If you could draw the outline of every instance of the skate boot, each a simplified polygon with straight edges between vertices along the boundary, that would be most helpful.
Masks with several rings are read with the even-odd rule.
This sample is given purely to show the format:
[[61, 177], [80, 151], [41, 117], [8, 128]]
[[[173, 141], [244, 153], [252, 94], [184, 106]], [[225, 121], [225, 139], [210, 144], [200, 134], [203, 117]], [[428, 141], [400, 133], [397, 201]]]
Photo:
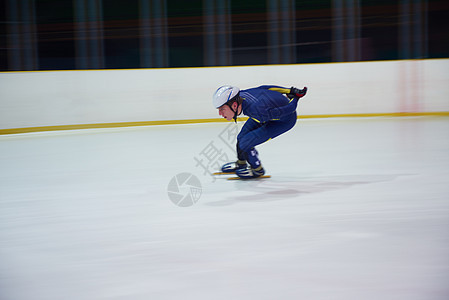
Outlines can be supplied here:
[[254, 169], [250, 167], [244, 169], [240, 169], [236, 170], [236, 174], [242, 179], [250, 179], [259, 177], [265, 174], [265, 170], [263, 168], [261, 164], [260, 166], [255, 169]]
[[240, 160], [235, 161], [237, 162], [232, 162], [224, 164], [221, 169], [222, 172], [225, 173], [236, 173], [236, 171], [241, 169], [245, 169], [247, 168], [247, 164], [246, 161]]

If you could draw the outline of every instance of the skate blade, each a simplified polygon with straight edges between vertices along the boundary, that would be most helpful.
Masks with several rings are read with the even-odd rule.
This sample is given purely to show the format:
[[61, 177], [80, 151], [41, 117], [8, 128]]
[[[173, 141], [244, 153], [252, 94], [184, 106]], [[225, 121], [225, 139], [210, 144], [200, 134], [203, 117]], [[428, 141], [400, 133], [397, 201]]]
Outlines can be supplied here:
[[254, 180], [266, 178], [271, 178], [271, 175], [264, 175], [254, 178], [247, 178], [243, 179], [243, 178], [236, 176], [238, 177], [230, 177], [226, 179], [229, 180]]
[[216, 172], [211, 175], [232, 175], [236, 173], [234, 172]]

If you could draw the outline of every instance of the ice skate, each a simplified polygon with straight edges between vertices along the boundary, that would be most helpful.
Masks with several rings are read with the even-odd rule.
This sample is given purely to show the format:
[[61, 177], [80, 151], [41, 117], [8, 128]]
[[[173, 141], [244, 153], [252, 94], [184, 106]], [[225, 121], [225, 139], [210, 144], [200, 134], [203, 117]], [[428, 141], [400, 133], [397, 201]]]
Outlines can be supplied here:
[[245, 169], [247, 168], [247, 164], [246, 161], [238, 160], [236, 162], [232, 162], [224, 164], [221, 169], [221, 172], [226, 173], [234, 173], [237, 171], [235, 170]]
[[260, 166], [255, 169], [251, 168], [251, 167], [243, 169], [238, 169], [236, 170], [236, 174], [239, 178], [244, 179], [251, 179], [261, 177], [265, 174], [265, 171], [262, 166]]

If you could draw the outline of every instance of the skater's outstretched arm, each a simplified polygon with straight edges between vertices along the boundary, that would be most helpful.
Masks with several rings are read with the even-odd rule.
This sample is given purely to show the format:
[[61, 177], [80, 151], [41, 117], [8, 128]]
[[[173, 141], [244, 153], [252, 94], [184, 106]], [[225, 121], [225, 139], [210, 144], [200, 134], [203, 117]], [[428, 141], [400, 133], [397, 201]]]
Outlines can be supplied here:
[[268, 112], [269, 118], [272, 120], [276, 120], [281, 118], [287, 116], [296, 111], [298, 100], [297, 98], [293, 98], [287, 105], [280, 107], [271, 108]]
[[278, 92], [282, 94], [288, 94], [290, 92], [290, 88], [280, 87], [282, 86], [270, 85], [263, 85], [258, 88], [266, 89]]
[[304, 97], [307, 91], [307, 87], [302, 88], [304, 89], [299, 89], [295, 87], [287, 88], [279, 86], [271, 85], [264, 85], [259, 87], [259, 88], [266, 89], [279, 92], [279, 93], [284, 94], [290, 99], [295, 98], [299, 98]]
[[307, 87], [305, 87], [301, 90], [294, 87], [292, 87], [289, 91], [287, 95], [287, 96], [290, 100], [290, 101], [287, 105], [279, 107], [271, 108], [268, 112], [270, 119], [279, 119], [288, 115], [296, 111], [298, 100], [304, 96], [306, 96], [305, 95], [307, 91]]

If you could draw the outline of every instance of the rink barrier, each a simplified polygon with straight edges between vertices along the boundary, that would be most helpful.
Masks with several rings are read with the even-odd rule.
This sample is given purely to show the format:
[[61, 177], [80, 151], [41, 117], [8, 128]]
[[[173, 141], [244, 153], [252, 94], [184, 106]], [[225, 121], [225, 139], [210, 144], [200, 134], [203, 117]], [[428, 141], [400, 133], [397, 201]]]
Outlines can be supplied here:
[[[144, 121], [136, 122], [97, 123], [91, 124], [61, 125], [18, 128], [4, 129], [0, 129], [0, 135], [19, 134], [40, 132], [61, 131], [72, 130], [95, 129], [120, 128], [162, 125], [173, 125], [196, 124], [207, 123], [230, 122], [222, 118], [213, 118], [209, 119], [197, 119], [175, 120]], [[355, 114], [309, 115], [302, 115], [298, 116], [298, 119], [309, 119], [332, 118], [356, 118], [379, 117], [420, 117], [424, 116], [445, 117], [449, 117], [449, 112], [401, 112], [397, 113], [365, 113]], [[249, 117], [239, 117], [236, 121], [246, 121]]]
[[211, 106], [209, 98], [218, 86], [225, 84], [237, 84], [242, 87], [253, 87], [262, 84], [276, 84], [309, 86], [308, 99], [302, 103], [299, 111], [302, 118], [377, 117], [404, 116], [448, 115], [449, 105], [447, 98], [449, 91], [449, 59], [420, 59], [411, 60], [308, 64], [188, 68], [97, 70], [88, 70], [0, 72], [0, 134], [6, 134], [48, 131], [139, 126], [217, 122], [224, 121]]

